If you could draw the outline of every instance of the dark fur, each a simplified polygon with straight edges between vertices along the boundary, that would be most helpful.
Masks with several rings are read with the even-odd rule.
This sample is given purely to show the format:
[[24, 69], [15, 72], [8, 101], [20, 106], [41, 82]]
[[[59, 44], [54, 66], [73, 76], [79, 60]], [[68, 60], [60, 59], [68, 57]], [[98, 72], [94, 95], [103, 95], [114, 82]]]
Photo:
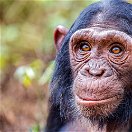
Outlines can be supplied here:
[[[132, 5], [125, 2], [123, 2], [119, 0], [111, 0], [109, 4], [111, 5], [109, 6], [108, 7], [107, 3], [103, 4], [100, 2], [91, 5], [85, 9], [84, 10], [76, 20], [70, 29], [63, 42], [61, 49], [57, 55], [56, 60], [56, 64], [53, 76], [51, 83], [51, 90], [50, 88], [51, 93], [49, 103], [49, 114], [47, 122], [46, 132], [56, 132], [61, 128], [67, 123], [74, 120], [76, 118], [77, 114], [74, 107], [74, 100], [72, 90], [72, 84], [73, 80], [72, 78], [72, 74], [69, 57], [69, 40], [72, 34], [79, 29], [84, 29], [82, 28], [90, 27], [90, 25], [92, 25], [98, 14], [103, 13], [104, 15], [104, 23], [109, 23], [107, 22], [114, 23], [116, 28], [117, 26], [119, 30], [125, 32], [130, 35], [132, 36]], [[100, 124], [102, 125], [104, 123], [108, 122], [112, 122], [114, 121], [116, 126], [121, 125], [128, 122], [132, 116], [132, 88], [130, 91], [131, 86], [130, 86], [125, 93], [123, 102], [115, 112], [106, 119], [100, 120]], [[132, 77], [130, 75], [130, 80], [127, 81], [132, 81]], [[132, 130], [132, 125], [129, 126], [131, 126], [130, 131]], [[132, 69], [129, 70], [132, 71]]]

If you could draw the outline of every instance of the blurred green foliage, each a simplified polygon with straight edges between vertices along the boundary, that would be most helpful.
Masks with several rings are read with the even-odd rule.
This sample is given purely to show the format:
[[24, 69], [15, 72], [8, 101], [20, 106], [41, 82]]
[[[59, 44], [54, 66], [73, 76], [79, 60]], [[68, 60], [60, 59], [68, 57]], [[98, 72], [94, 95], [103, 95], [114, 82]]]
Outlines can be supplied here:
[[[26, 87], [28, 87], [32, 84], [32, 80], [39, 84], [44, 84], [48, 82], [52, 72], [53, 66], [50, 62], [54, 59], [55, 55], [55, 49], [53, 43], [53, 32], [56, 26], [60, 24], [65, 26], [69, 28], [75, 19], [79, 14], [81, 10], [91, 3], [96, 0], [77, 0], [79, 1], [73, 0], [34, 0], [2, 0], [0, 3], [0, 25], [1, 35], [0, 40], [1, 44], [0, 49], [0, 75], [2, 76], [1, 81], [3, 81], [11, 70], [15, 74], [15, 78]], [[34, 77], [31, 76], [31, 70]], [[47, 66], [48, 68], [46, 72]]]

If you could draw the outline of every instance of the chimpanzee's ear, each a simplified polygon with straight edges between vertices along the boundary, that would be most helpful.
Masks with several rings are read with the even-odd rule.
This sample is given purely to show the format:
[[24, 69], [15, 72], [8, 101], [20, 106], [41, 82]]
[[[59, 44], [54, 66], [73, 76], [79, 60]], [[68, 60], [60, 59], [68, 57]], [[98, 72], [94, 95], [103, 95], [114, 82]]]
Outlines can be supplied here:
[[68, 31], [68, 29], [60, 25], [58, 26], [57, 27], [54, 32], [54, 41], [57, 51], [59, 51], [62, 45], [62, 42], [64, 38]]

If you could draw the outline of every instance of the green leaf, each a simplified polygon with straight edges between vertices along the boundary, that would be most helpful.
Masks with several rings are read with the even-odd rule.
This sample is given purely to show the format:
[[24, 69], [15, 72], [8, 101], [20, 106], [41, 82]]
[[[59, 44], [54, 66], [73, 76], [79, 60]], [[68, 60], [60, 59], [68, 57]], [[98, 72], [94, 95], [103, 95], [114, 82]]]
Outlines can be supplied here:
[[40, 132], [40, 126], [41, 125], [37, 124], [33, 126], [31, 132]]

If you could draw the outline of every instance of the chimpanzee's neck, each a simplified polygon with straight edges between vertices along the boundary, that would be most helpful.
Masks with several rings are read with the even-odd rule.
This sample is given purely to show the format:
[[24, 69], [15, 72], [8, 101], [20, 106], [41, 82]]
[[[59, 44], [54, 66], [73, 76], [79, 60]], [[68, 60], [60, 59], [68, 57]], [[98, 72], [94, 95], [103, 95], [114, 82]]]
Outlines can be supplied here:
[[132, 129], [129, 122], [125, 125], [120, 126], [119, 124], [118, 126], [114, 124], [116, 123], [114, 122], [111, 124], [107, 124], [106, 127], [106, 132], [131, 132], [132, 130]]
[[131, 129], [130, 126], [131, 128], [131, 124], [128, 123], [127, 125], [123, 127], [119, 126], [115, 128], [115, 125], [113, 124], [106, 124], [101, 128], [97, 127], [100, 125], [98, 123], [93, 125], [91, 122], [90, 124], [90, 122], [85, 125], [79, 121], [74, 121], [76, 122], [69, 123], [64, 126], [59, 132], [76, 131], [74, 132], [78, 131], [76, 132], [83, 132], [81, 131], [86, 132], [131, 132], [132, 127]]

